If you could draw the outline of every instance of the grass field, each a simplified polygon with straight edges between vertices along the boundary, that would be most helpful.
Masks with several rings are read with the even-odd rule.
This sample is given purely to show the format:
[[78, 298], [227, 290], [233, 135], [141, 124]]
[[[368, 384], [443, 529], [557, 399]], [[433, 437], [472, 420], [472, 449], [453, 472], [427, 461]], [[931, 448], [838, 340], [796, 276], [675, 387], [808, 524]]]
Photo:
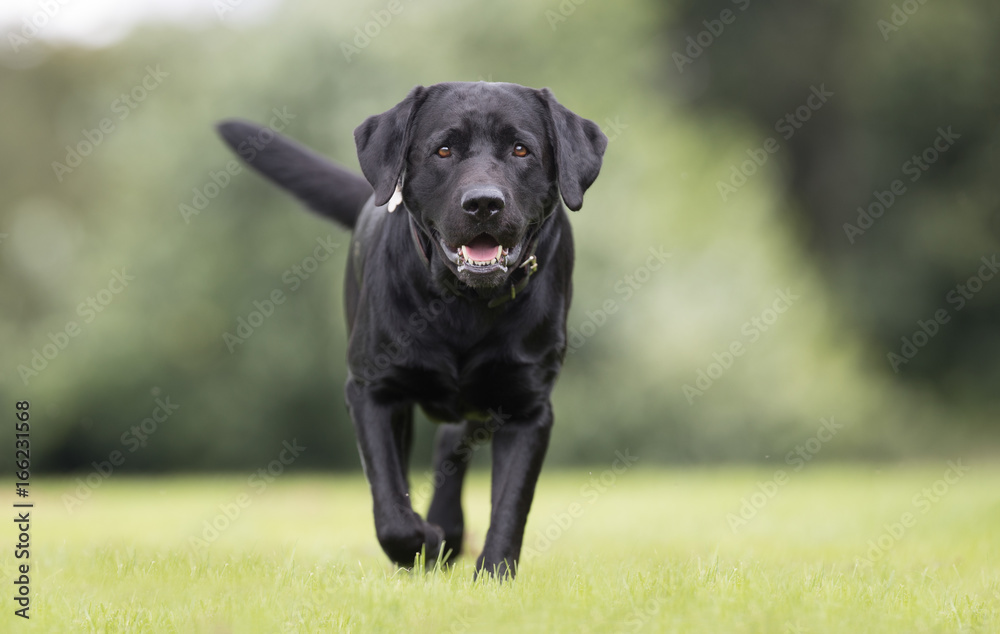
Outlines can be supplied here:
[[[665, 470], [634, 468], [618, 475], [598, 470], [543, 473], [526, 536], [527, 553], [515, 582], [472, 581], [471, 558], [465, 557], [453, 568], [427, 573], [398, 572], [383, 556], [374, 537], [367, 486], [360, 477], [284, 475], [262, 490], [241, 477], [130, 478], [113, 475], [69, 513], [63, 497], [77, 486], [71, 479], [32, 482], [31, 621], [15, 617], [10, 594], [5, 599], [0, 631], [95, 632], [759, 632], [775, 633], [1000, 632], [1000, 466], [974, 462], [965, 475], [956, 475], [944, 463], [902, 467], [810, 465], [772, 485], [775, 469], [714, 468]], [[468, 551], [480, 549], [488, 516], [488, 474], [475, 472], [466, 490]], [[4, 548], [0, 559], [9, 592], [15, 564], [12, 548]], [[214, 519], [223, 529], [216, 538], [204, 525]], [[746, 524], [737, 523], [743, 501]], [[226, 508], [235, 520], [219, 520]], [[9, 545], [18, 538], [8, 527]]]

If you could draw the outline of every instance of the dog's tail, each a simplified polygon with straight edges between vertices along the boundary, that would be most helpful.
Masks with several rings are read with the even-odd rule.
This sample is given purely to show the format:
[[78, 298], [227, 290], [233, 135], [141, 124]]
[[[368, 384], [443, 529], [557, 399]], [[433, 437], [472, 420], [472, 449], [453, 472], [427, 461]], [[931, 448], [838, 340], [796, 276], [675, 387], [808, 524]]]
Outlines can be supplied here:
[[312, 210], [350, 229], [354, 227], [361, 209], [373, 192], [372, 186], [362, 177], [338, 166], [312, 151], [266, 127], [239, 120], [226, 120], [217, 124], [217, 130], [226, 143], [250, 166], [281, 187], [294, 195]]

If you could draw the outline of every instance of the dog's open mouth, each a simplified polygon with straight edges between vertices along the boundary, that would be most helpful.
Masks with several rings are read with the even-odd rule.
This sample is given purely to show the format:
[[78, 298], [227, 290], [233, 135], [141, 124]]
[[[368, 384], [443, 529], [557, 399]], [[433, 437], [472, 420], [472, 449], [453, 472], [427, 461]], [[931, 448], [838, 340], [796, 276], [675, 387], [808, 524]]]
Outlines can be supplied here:
[[476, 237], [468, 243], [455, 248], [448, 245], [439, 237], [440, 246], [450, 261], [457, 266], [457, 272], [487, 273], [499, 270], [505, 272], [515, 262], [520, 253], [520, 244], [512, 248], [503, 246], [491, 235], [484, 233]]
[[462, 245], [459, 249], [459, 254], [464, 261], [475, 266], [482, 266], [497, 263], [506, 255], [505, 250], [493, 237], [486, 234], [482, 234], [467, 245]]

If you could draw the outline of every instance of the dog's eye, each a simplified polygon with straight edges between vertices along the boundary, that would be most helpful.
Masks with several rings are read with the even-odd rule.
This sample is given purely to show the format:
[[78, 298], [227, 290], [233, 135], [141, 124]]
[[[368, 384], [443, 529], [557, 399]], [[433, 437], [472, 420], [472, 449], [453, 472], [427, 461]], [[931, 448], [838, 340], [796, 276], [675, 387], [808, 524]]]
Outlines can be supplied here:
[[523, 158], [527, 156], [529, 152], [528, 151], [527, 147], [522, 144], [515, 144], [513, 152], [514, 156]]
[[447, 146], [441, 146], [436, 152], [437, 155], [442, 158], [448, 158], [451, 154], [451, 149]]

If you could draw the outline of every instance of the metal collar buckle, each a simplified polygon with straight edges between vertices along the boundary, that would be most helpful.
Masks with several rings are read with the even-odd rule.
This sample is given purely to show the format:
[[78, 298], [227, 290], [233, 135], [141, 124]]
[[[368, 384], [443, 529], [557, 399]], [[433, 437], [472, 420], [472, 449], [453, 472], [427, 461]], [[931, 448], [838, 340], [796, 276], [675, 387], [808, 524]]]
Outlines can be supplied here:
[[503, 304], [516, 298], [517, 293], [523, 290], [527, 285], [531, 276], [538, 270], [538, 264], [536, 256], [532, 253], [518, 268], [524, 270], [525, 274], [524, 278], [518, 282], [511, 284], [509, 296], [505, 295], [498, 296], [488, 303], [488, 307], [493, 308]]
[[525, 260], [525, 262], [521, 264], [519, 268], [525, 268], [527, 276], [529, 276], [533, 274], [537, 271], [538, 265], [536, 256], [533, 253], [530, 257]]

